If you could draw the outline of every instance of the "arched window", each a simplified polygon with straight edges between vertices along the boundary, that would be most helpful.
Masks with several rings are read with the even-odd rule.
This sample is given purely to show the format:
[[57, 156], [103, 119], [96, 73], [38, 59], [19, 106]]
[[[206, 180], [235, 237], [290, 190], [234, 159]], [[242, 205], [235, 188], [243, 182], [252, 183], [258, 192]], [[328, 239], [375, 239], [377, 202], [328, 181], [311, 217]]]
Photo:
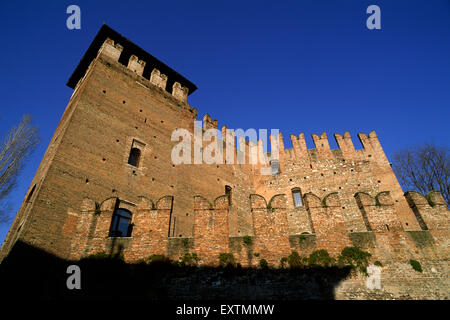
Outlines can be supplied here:
[[131, 236], [132, 226], [130, 222], [131, 222], [131, 212], [125, 209], [123, 209], [119, 208], [114, 211], [111, 225], [110, 234], [111, 237], [129, 237]]
[[302, 199], [301, 191], [300, 188], [295, 188], [293, 189], [292, 190], [292, 194], [295, 208], [296, 207], [298, 207], [303, 206]]
[[138, 167], [141, 153], [140, 149], [136, 148], [132, 148], [130, 152], [129, 158], [127, 163], [133, 166]]

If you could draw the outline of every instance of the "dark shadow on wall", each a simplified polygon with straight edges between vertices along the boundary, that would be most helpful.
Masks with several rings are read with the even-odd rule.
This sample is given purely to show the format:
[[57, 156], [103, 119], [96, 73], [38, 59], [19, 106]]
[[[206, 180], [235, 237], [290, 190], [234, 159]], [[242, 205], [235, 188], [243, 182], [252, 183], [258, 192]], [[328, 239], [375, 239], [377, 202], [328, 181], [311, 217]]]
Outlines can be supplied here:
[[[118, 299], [182, 300], [334, 300], [334, 288], [349, 275], [351, 269], [333, 267], [327, 268], [285, 269], [233, 268], [229, 267], [223, 268], [179, 266], [164, 262], [148, 264], [128, 264], [117, 258], [85, 259], [78, 261], [69, 261], [61, 259], [24, 243], [18, 242], [0, 266], [1, 298], [20, 299]], [[69, 275], [66, 268], [71, 265], [79, 265], [81, 272], [81, 290], [69, 290], [65, 284]]]

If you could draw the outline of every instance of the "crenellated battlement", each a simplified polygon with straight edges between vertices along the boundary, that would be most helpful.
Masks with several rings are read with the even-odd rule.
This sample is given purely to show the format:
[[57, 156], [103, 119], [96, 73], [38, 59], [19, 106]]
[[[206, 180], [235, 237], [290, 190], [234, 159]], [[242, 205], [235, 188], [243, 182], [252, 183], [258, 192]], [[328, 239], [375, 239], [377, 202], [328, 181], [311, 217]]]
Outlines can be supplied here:
[[70, 88], [75, 88], [79, 82], [85, 75], [90, 65], [95, 58], [100, 56], [105, 57], [110, 61], [120, 63], [144, 80], [148, 80], [150, 84], [167, 92], [173, 96], [176, 100], [182, 103], [187, 103], [187, 96], [196, 90], [197, 88], [194, 84], [160, 61], [124, 37], [107, 26], [103, 25], [72, 75], [67, 84]]
[[[348, 131], [343, 135], [336, 133], [334, 136], [338, 145], [339, 149], [331, 149], [329, 143], [326, 132], [324, 132], [320, 135], [312, 134], [312, 136], [315, 148], [307, 148], [304, 133], [300, 133], [297, 138], [294, 134], [290, 134], [292, 148], [285, 148], [284, 139], [281, 131], [277, 136], [273, 135], [268, 132], [268, 136], [263, 137], [259, 136], [260, 132], [254, 129], [232, 129], [225, 125], [218, 129], [218, 120], [213, 120], [209, 114], [205, 113], [201, 121], [201, 127], [203, 131], [214, 129], [217, 130], [216, 136], [224, 143], [223, 148], [234, 148], [235, 153], [241, 153], [245, 154], [245, 163], [255, 165], [259, 167], [268, 165], [268, 163], [261, 163], [261, 158], [260, 154], [264, 154], [267, 159], [278, 159], [282, 168], [287, 161], [299, 162], [336, 161], [367, 161], [376, 163], [381, 166], [390, 167], [390, 165], [376, 135], [375, 131], [372, 131], [368, 134], [358, 133], [363, 149], [355, 149], [352, 139]], [[270, 152], [264, 152], [264, 141], [268, 144], [267, 149], [270, 148]], [[223, 163], [227, 163], [225, 151], [223, 154]], [[236, 140], [238, 130], [241, 133]], [[209, 143], [203, 142], [204, 147]], [[193, 119], [196, 121], [196, 114]]]
[[127, 67], [138, 75], [142, 77], [143, 73], [146, 63], [145, 61], [139, 60], [137, 56], [133, 55], [131, 55]]
[[304, 133], [300, 133], [298, 137], [292, 134], [289, 135], [292, 143], [292, 149], [286, 149], [284, 146], [283, 137], [280, 132], [278, 137], [270, 136], [271, 150], [279, 149], [280, 160], [295, 160], [303, 161], [309, 159], [310, 161], [331, 160], [370, 161], [374, 161], [384, 165], [389, 164], [374, 130], [367, 135], [359, 132], [358, 136], [364, 148], [356, 151], [349, 132], [345, 132], [343, 136], [339, 134], [334, 135], [340, 149], [331, 150], [325, 131], [320, 135], [312, 134], [312, 139], [316, 148], [308, 149], [305, 139]]
[[115, 41], [109, 38], [106, 38], [98, 52], [99, 56], [101, 54], [111, 58], [112, 60], [117, 61], [118, 61], [121, 55], [123, 50], [123, 46], [119, 44], [114, 42]]
[[154, 68], [151, 73], [150, 78], [150, 83], [151, 83], [157, 87], [162, 89], [165, 90], [167, 85], [167, 77], [165, 74], [161, 74], [161, 73], [158, 69]]
[[[187, 97], [189, 93], [189, 89], [172, 78], [173, 84], [171, 88], [167, 87], [169, 79], [168, 75], [161, 72], [157, 67], [152, 68], [148, 79], [150, 84], [162, 90], [170, 92], [175, 99], [183, 103], [187, 103]], [[119, 63], [123, 50], [123, 46], [118, 43], [114, 43], [112, 39], [107, 38], [98, 52], [99, 55], [104, 56], [115, 62]], [[144, 71], [147, 64], [151, 67], [155, 64], [151, 61], [148, 63], [145, 61], [138, 58], [138, 56], [131, 54], [128, 59], [127, 68], [136, 74], [136, 75], [144, 78]]]

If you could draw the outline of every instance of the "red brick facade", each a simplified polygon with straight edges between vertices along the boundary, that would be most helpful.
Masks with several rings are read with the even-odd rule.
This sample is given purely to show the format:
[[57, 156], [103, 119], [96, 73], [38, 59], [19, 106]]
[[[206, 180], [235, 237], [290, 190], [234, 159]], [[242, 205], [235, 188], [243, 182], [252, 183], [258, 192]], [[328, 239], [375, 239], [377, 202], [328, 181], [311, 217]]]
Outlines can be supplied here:
[[[429, 193], [428, 198], [416, 192], [403, 193], [374, 131], [367, 134], [358, 134], [364, 149], [355, 150], [349, 133], [334, 135], [340, 149], [331, 150], [325, 133], [313, 136], [315, 149], [307, 149], [303, 133], [298, 136], [291, 135], [293, 149], [285, 149], [281, 134], [279, 148], [279, 174], [260, 175], [260, 164], [172, 164], [171, 151], [177, 143], [171, 140], [172, 131], [182, 127], [193, 133], [198, 111], [186, 103], [191, 83], [174, 71], [154, 60], [145, 61], [143, 53], [123, 37], [112, 34], [106, 40], [97, 35], [98, 54], [84, 57], [90, 61], [77, 81], [72, 96], [2, 247], [1, 257], [5, 256], [18, 239], [63, 258], [78, 259], [91, 253], [122, 251], [127, 261], [136, 261], [154, 254], [163, 254], [175, 260], [187, 252], [198, 254], [201, 264], [218, 265], [220, 253], [232, 252], [241, 265], [257, 265], [261, 258], [276, 266], [294, 249], [303, 256], [317, 249], [326, 249], [335, 257], [346, 246], [356, 245], [370, 251], [375, 258], [383, 262], [417, 260], [448, 260], [449, 211], [443, 197], [437, 192]], [[130, 237], [109, 237], [113, 214], [119, 207], [131, 212], [132, 233]], [[140, 149], [139, 166], [128, 165], [130, 150], [135, 147]], [[217, 128], [217, 121], [205, 114], [202, 129]], [[297, 187], [302, 193], [302, 205], [295, 207], [292, 192]], [[256, 146], [246, 143], [246, 160]], [[244, 243], [243, 236], [251, 237], [251, 243]], [[232, 193], [224, 195], [227, 185]], [[422, 243], [418, 238], [430, 240]], [[210, 142], [203, 142], [204, 149]]]

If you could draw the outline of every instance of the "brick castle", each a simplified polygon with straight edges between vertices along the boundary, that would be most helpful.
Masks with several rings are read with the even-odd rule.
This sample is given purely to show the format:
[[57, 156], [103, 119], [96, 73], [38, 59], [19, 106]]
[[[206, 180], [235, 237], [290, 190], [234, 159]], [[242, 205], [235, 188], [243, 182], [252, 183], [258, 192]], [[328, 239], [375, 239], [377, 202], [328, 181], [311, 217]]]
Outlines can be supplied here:
[[[171, 153], [176, 142], [171, 140], [171, 133], [178, 128], [185, 128], [193, 132], [198, 111], [187, 103], [188, 95], [197, 89], [194, 84], [107, 26], [103, 25], [67, 83], [74, 91], [2, 247], [0, 259], [4, 258], [18, 240], [46, 251], [64, 259], [75, 260], [96, 252], [123, 252], [126, 261], [134, 262], [153, 254], [163, 254], [175, 260], [186, 252], [196, 253], [203, 265], [218, 265], [220, 253], [231, 252], [242, 266], [257, 266], [260, 259], [266, 259], [270, 265], [279, 266], [281, 258], [287, 256], [294, 250], [305, 256], [316, 249], [327, 249], [332, 256], [338, 255], [345, 246], [357, 246], [370, 252], [375, 260], [382, 261], [387, 278], [436, 282], [434, 294], [425, 293], [421, 296], [444, 297], [448, 292], [449, 212], [446, 203], [439, 192], [431, 192], [426, 196], [414, 191], [403, 192], [385, 155], [375, 132], [357, 134], [364, 148], [356, 151], [349, 133], [333, 135], [340, 149], [331, 150], [325, 133], [313, 136], [315, 149], [307, 149], [303, 133], [298, 136], [290, 135], [293, 149], [284, 149], [283, 136], [269, 138], [272, 142], [278, 138], [279, 157], [276, 170], [271, 175], [260, 175], [261, 164], [172, 164]], [[234, 138], [217, 142], [232, 146], [236, 154], [245, 151], [246, 158], [261, 145], [243, 141], [244, 150], [236, 150]], [[423, 276], [407, 266], [409, 259], [420, 260], [425, 267]], [[206, 114], [203, 118], [203, 130], [218, 127], [217, 121]], [[244, 244], [244, 236], [251, 237], [251, 244]]]

